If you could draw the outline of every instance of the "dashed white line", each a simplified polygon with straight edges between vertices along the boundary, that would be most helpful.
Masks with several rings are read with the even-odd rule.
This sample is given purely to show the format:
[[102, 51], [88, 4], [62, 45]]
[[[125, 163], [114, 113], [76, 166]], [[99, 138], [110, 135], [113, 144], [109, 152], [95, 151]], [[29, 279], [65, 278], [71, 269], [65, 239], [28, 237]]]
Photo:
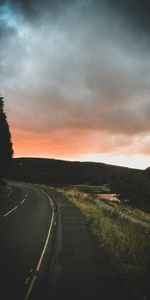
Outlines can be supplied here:
[[22, 205], [26, 199], [27, 197], [27, 191], [24, 189], [23, 189], [25, 193], [24, 199], [20, 202], [20, 205]]
[[30, 273], [34, 272], [33, 271], [33, 268], [30, 268], [29, 274]]
[[[18, 205], [16, 206], [5, 214], [4, 213], [3, 218], [7, 217], [8, 215], [18, 208]], [[25, 194], [24, 198], [20, 203], [20, 205], [22, 205], [26, 199], [27, 197], [27, 193], [25, 189], [24, 192], [25, 190]], [[10, 190], [6, 197], [4, 198], [8, 198], [12, 192], [12, 188], [10, 188]]]
[[24, 195], [25, 199], [27, 196], [27, 192], [25, 188], [21, 189], [25, 192], [25, 197]]
[[5, 214], [4, 213], [3, 217], [9, 216], [8, 215], [18, 208], [18, 206], [15, 206], [15, 207]]
[[30, 280], [30, 276], [28, 276], [25, 281], [25, 285], [27, 285]]
[[20, 203], [21, 206], [24, 202], [25, 200], [25, 197]]
[[[53, 224], [54, 218], [54, 206], [51, 198], [45, 191], [41, 191], [48, 197], [49, 201], [49, 202], [52, 208], [52, 216], [48, 232], [47, 238], [42, 252], [38, 263], [36, 268], [36, 272], [38, 272], [40, 269], [44, 256], [45, 252], [47, 248], [48, 243], [50, 236]], [[24, 299], [25, 300], [29, 300], [34, 284], [37, 277], [35, 274], [32, 280], [26, 295]]]

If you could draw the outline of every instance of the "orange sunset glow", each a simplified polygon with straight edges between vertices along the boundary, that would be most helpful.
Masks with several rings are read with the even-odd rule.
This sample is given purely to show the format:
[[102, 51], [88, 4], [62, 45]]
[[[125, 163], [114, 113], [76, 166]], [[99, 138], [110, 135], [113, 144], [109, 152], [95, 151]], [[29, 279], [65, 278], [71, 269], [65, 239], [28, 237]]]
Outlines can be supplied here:
[[30, 133], [30, 137], [28, 137], [28, 133], [24, 131], [12, 132], [13, 141], [15, 149], [15, 157], [40, 157], [55, 158], [85, 161], [83, 160], [94, 161], [102, 161], [102, 162], [115, 164], [127, 166], [143, 168], [147, 166], [148, 156], [147, 149], [147, 145], [143, 138], [143, 145], [137, 149], [137, 145], [141, 143], [139, 142], [137, 138], [132, 146], [130, 144], [130, 137], [122, 137], [122, 143], [121, 147], [119, 142], [115, 136], [113, 137], [109, 134], [89, 131], [80, 129], [76, 130], [66, 130], [60, 131], [60, 130], [44, 134], [41, 139], [40, 133]]
[[[14, 157], [28, 156], [56, 158], [74, 160], [88, 160], [105, 162], [143, 169], [149, 166], [150, 144], [150, 85], [149, 70], [150, 62], [148, 46], [149, 34], [148, 28], [144, 27], [136, 37], [139, 27], [138, 18], [129, 19], [120, 5], [116, 12], [110, 2], [107, 6], [105, 1], [71, 1], [62, 5], [50, 4], [47, 12], [41, 2], [36, 3], [36, 10], [33, 2], [30, 14], [25, 4], [15, 6], [14, 2], [8, 1], [1, 6], [0, 19], [2, 30], [0, 57], [0, 90], [5, 100], [5, 107], [10, 125], [14, 149]], [[133, 19], [138, 21], [134, 25]]]

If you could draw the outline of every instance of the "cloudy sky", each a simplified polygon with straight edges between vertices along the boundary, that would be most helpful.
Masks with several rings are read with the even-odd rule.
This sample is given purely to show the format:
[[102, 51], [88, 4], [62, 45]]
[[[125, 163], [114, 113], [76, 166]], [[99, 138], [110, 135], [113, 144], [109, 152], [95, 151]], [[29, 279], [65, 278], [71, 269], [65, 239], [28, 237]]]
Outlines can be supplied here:
[[150, 165], [150, 66], [150, 6], [149, 1], [131, 0], [74, 0], [57, 0], [53, 1], [43, 0], [8, 0], [0, 1], [0, 92], [5, 100], [5, 106], [11, 130], [14, 146], [15, 156], [31, 156], [61, 158], [61, 159], [97, 161], [140, 168], [144, 168]]

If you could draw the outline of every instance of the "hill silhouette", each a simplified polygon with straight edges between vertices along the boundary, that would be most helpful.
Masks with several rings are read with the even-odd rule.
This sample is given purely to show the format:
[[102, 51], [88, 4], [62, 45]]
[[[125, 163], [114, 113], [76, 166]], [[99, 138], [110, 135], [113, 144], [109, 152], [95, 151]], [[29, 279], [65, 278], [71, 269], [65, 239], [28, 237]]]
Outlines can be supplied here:
[[113, 192], [119, 193], [122, 199], [130, 199], [132, 205], [136, 205], [147, 204], [149, 207], [150, 195], [150, 179], [149, 172], [150, 168], [146, 169], [145, 171], [141, 170], [124, 167], [116, 166], [102, 163], [90, 162], [74, 162], [62, 160], [53, 159], [37, 158], [15, 158], [12, 162], [12, 166], [9, 178], [17, 180], [35, 183], [58, 185], [65, 185], [86, 184], [97, 185], [108, 184]]
[[31, 182], [42, 183], [65, 184], [83, 184], [83, 183], [99, 185], [99, 184], [110, 183], [114, 178], [119, 178], [123, 176], [127, 176], [129, 174], [141, 174], [142, 170], [133, 169], [101, 163], [91, 162], [80, 162], [72, 161], [74, 162], [69, 161], [53, 159], [37, 158], [17, 158], [13, 159], [11, 173], [11, 177], [18, 180], [22, 180]]

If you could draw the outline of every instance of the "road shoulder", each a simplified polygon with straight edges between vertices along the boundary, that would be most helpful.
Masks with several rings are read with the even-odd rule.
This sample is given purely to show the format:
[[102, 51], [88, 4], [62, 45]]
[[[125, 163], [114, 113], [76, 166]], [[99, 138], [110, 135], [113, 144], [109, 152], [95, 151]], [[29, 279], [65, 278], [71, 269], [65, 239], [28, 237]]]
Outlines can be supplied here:
[[47, 281], [44, 296], [43, 294], [43, 299], [51, 299], [55, 300], [62, 299], [96, 299], [101, 297], [104, 300], [112, 299], [112, 295], [116, 299], [128, 299], [124, 292], [120, 286], [111, 269], [103, 255], [100, 249], [96, 249], [91, 239], [84, 222], [81, 214], [78, 209], [73, 206], [64, 196], [52, 191], [48, 192], [56, 203], [58, 214], [58, 218], [57, 235], [53, 260], [47, 277]]

